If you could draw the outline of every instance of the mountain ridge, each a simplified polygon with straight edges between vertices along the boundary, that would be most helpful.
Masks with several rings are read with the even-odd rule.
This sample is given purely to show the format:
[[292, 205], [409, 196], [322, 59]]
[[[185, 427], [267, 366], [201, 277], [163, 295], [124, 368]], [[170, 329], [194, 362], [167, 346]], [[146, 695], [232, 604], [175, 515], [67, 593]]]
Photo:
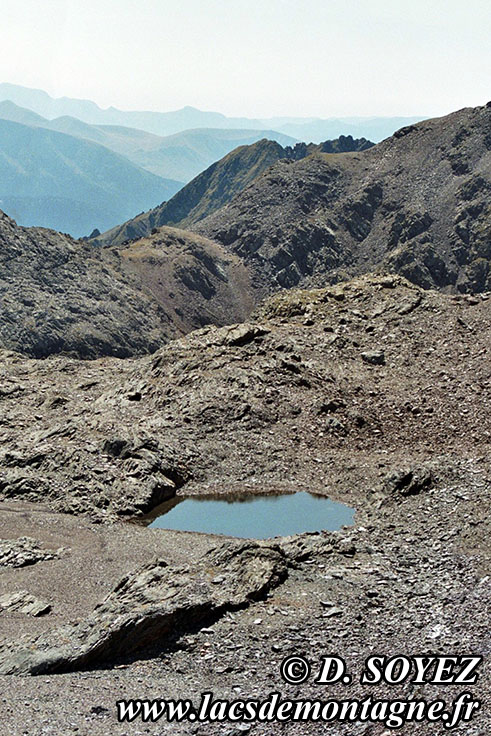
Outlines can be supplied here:
[[248, 146], [240, 146], [216, 162], [181, 189], [171, 200], [116, 227], [97, 238], [98, 242], [111, 243], [118, 243], [148, 234], [154, 228], [166, 225], [189, 227], [213, 212], [228, 202], [271, 166], [281, 159], [298, 160], [310, 155], [316, 151], [324, 151], [332, 153], [341, 151], [364, 150], [374, 144], [364, 139], [353, 140], [351, 136], [342, 136], [334, 141], [326, 141], [320, 145], [300, 143], [284, 147], [274, 141], [264, 139]]
[[318, 153], [298, 161], [280, 161], [222, 208], [193, 226], [193, 230], [222, 243], [231, 251], [241, 256], [256, 272], [258, 280], [274, 289], [299, 285], [320, 286], [329, 281], [342, 280], [379, 267], [400, 273], [420, 286], [473, 291], [489, 290], [491, 286], [491, 222], [489, 193], [491, 189], [491, 109], [489, 105], [475, 108], [465, 108], [450, 115], [405, 127], [390, 138], [361, 153], [328, 154]]
[[[101, 124], [106, 123], [142, 129], [158, 135], [170, 135], [186, 129], [203, 127], [220, 128], [237, 128], [274, 129], [298, 139], [316, 142], [349, 134], [356, 138], [365, 137], [377, 142], [390, 135], [403, 125], [413, 123], [426, 117], [422, 116], [376, 118], [329, 118], [324, 120], [316, 118], [307, 118], [305, 122], [298, 118], [273, 118], [269, 119], [234, 117], [228, 117], [221, 113], [204, 111], [188, 106], [176, 111], [166, 112], [142, 111], [122, 111], [112, 106], [104, 109], [93, 102], [65, 97], [55, 99], [42, 90], [36, 90], [8, 83], [0, 83], [0, 99], [9, 99], [48, 118], [67, 114], [72, 115], [89, 123]], [[373, 120], [379, 120], [378, 124]]]

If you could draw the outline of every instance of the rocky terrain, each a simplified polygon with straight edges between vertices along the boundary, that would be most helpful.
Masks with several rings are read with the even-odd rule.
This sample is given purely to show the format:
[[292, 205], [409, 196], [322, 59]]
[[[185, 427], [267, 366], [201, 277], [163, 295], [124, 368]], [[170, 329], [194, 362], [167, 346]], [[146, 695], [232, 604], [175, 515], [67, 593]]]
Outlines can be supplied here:
[[445, 117], [427, 121], [401, 129], [390, 138], [362, 153], [312, 155], [297, 162], [280, 161], [230, 203], [193, 227], [199, 232], [222, 243], [255, 270], [255, 280], [272, 288], [302, 285], [319, 286], [381, 267], [400, 273], [421, 286], [466, 292], [490, 290], [490, 269], [491, 105], [464, 109]]
[[104, 264], [97, 250], [54, 231], [36, 228], [30, 229], [20, 227], [0, 211], [0, 287], [2, 299], [0, 329], [0, 341], [3, 347], [41, 358], [60, 351], [72, 352], [83, 357], [94, 357], [101, 354], [111, 354], [123, 357], [156, 349], [164, 334], [160, 317], [155, 306], [148, 297], [132, 288], [116, 269]]
[[0, 289], [1, 297], [0, 346], [39, 358], [62, 352], [88, 358], [109, 355], [124, 357], [152, 352], [169, 339], [211, 322], [221, 324], [246, 318], [253, 306], [247, 270], [237, 257], [225, 251], [224, 247], [199, 236], [173, 229], [163, 229], [158, 234], [126, 247], [103, 250], [53, 231], [36, 228], [22, 228], [0, 211]]
[[[482, 700], [482, 712], [453, 732], [470, 736], [483, 736], [489, 731], [489, 610], [490, 376], [490, 296], [446, 295], [414, 286], [397, 275], [366, 276], [325, 289], [279, 293], [257, 311], [252, 322], [221, 328], [207, 327], [169, 344], [152, 356], [126, 361], [107, 358], [86, 362], [59, 355], [39, 361], [3, 352], [0, 389], [2, 398], [0, 504], [6, 564], [0, 580], [1, 601], [22, 592], [36, 599], [24, 611], [7, 607], [0, 619], [0, 667], [6, 722], [12, 734], [30, 733], [109, 733], [258, 734], [358, 734], [380, 736], [388, 730], [383, 724], [271, 724], [267, 726], [224, 723], [204, 725], [136, 722], [117, 725], [115, 702], [121, 698], [188, 697], [197, 702], [202, 691], [212, 689], [216, 697], [263, 697], [277, 689], [286, 697], [456, 697], [463, 688], [420, 685], [361, 687], [356, 676], [351, 686], [287, 685], [281, 681], [278, 667], [286, 655], [301, 653], [315, 665], [323, 654], [339, 653], [355, 676], [370, 653], [419, 655], [423, 652], [484, 655], [478, 684], [469, 689]], [[227, 541], [208, 535], [150, 530], [121, 521], [115, 524], [90, 523], [141, 515], [163, 498], [182, 493], [295, 490], [302, 488], [343, 500], [357, 509], [354, 528], [257, 543]], [[18, 567], [17, 553], [26, 550], [46, 549], [46, 557]], [[422, 722], [402, 730], [423, 735], [446, 731]], [[29, 612], [37, 601], [50, 607], [40, 616]]]
[[350, 136], [342, 136], [337, 139], [316, 145], [312, 144], [299, 143], [294, 146], [283, 146], [274, 140], [264, 139], [250, 145], [243, 145], [238, 147], [198, 175], [167, 202], [124, 223], [95, 238], [94, 243], [117, 244], [147, 235], [155, 228], [164, 225], [176, 225], [186, 228], [206, 217], [226, 204], [275, 163], [283, 159], [291, 161], [300, 160], [316, 152], [342, 153], [348, 151], [359, 151], [369, 149], [373, 144], [364, 138], [355, 140]]
[[323, 290], [279, 294], [261, 308], [254, 322], [217, 328], [210, 325], [172, 342], [151, 356], [127, 362], [105, 358], [88, 363], [61, 356], [39, 361], [4, 352], [1, 385], [3, 420], [1, 431], [0, 488], [3, 497], [48, 502], [54, 510], [92, 513], [97, 519], [142, 514], [179, 489], [189, 492], [271, 488], [349, 495], [357, 484], [377, 485], [380, 455], [393, 454], [408, 464], [430, 458], [435, 446], [460, 455], [475, 444], [490, 441], [489, 383], [490, 305], [489, 297], [448, 296], [416, 287], [398, 276], [366, 277]]

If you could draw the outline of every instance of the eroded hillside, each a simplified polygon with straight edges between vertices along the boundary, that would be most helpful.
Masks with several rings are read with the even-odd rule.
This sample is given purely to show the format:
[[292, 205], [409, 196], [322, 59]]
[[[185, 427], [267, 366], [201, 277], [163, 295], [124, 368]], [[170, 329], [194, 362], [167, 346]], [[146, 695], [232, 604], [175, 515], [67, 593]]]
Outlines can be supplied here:
[[153, 352], [170, 339], [208, 323], [222, 324], [243, 319], [252, 308], [247, 270], [237, 257], [225, 251], [223, 246], [191, 233], [165, 228], [157, 234], [127, 247], [102, 249], [50, 230], [20, 227], [0, 211], [0, 285], [2, 296], [0, 330], [0, 346], [39, 358], [56, 353], [71, 353], [82, 358], [94, 358], [106, 355], [126, 357]]
[[338, 155], [316, 154], [297, 162], [281, 161], [260, 177], [230, 203], [193, 227], [199, 232], [219, 241], [254, 268], [256, 281], [273, 289], [302, 285], [320, 286], [381, 267], [400, 273], [421, 286], [468, 292], [490, 289], [491, 231], [490, 202], [491, 180], [491, 105], [483, 107], [464, 109], [443, 118], [429, 120], [400, 130], [394, 136], [364, 152]]

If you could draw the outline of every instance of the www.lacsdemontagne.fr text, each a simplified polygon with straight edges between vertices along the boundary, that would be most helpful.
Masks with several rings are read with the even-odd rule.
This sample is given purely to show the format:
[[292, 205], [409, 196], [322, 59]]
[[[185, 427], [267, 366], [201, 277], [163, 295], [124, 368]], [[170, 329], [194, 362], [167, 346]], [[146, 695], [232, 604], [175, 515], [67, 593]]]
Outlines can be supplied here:
[[117, 702], [118, 722], [130, 722], [140, 719], [144, 722], [154, 722], [161, 719], [171, 722], [239, 722], [250, 723], [295, 722], [362, 722], [381, 723], [388, 728], [399, 729], [407, 723], [428, 722], [440, 722], [450, 730], [462, 722], [470, 721], [481, 705], [469, 692], [464, 692], [452, 701], [415, 699], [408, 700], [396, 699], [392, 700], [371, 698], [339, 700], [299, 700], [283, 699], [279, 692], [272, 692], [264, 699], [239, 699], [233, 700], [215, 699], [212, 692], [204, 692], [197, 707], [189, 700], [158, 699], [154, 700], [122, 700]]

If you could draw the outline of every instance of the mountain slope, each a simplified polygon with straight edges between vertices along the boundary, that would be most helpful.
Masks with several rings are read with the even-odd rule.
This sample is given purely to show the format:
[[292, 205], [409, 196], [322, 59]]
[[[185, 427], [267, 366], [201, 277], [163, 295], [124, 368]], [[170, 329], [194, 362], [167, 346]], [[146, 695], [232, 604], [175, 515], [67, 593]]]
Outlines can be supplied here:
[[106, 229], [140, 209], [147, 209], [172, 196], [180, 187], [180, 183], [158, 177], [134, 165], [126, 159], [99, 145], [57, 132], [0, 119], [0, 199], [2, 208], [25, 225], [45, 226], [69, 232], [76, 236], [88, 234], [93, 228]]
[[365, 152], [336, 155], [316, 154], [297, 162], [281, 161], [256, 180], [230, 203], [193, 227], [197, 231], [221, 242], [255, 269], [257, 283], [267, 288], [290, 287], [299, 284], [321, 285], [379, 267], [399, 272], [420, 286], [471, 291], [491, 290], [491, 105], [458, 112], [401, 129], [391, 138]]
[[96, 357], [103, 355], [127, 356], [152, 351], [163, 342], [165, 335], [158, 312], [151, 300], [131, 287], [116, 269], [103, 263], [100, 251], [56, 232], [39, 228], [25, 228], [17, 226], [13, 220], [0, 211], [0, 290], [2, 294], [2, 318], [0, 322], [0, 346], [39, 358], [58, 352], [71, 352], [81, 357]]
[[0, 119], [11, 121], [26, 125], [30, 125], [38, 127], [49, 127], [50, 121], [34, 112], [26, 108], [21, 107], [9, 100], [4, 100], [0, 102]]
[[[283, 146], [295, 145], [296, 139], [272, 130], [262, 130], [201, 128], [183, 131], [170, 136], [158, 138], [158, 145], [131, 154], [125, 153], [141, 166], [154, 173], [167, 176], [187, 183], [215, 162], [222, 158], [239, 146], [250, 145], [264, 138], [278, 143]], [[124, 131], [128, 129], [103, 126], [103, 130]]]
[[126, 157], [136, 165], [158, 176], [184, 183], [188, 182], [213, 163], [238, 146], [251, 144], [263, 138], [274, 140], [285, 146], [296, 144], [296, 139], [274, 131], [254, 130], [202, 129], [188, 130], [166, 137], [158, 136], [141, 130], [119, 126], [101, 125], [90, 125], [71, 117], [61, 117], [51, 121], [46, 120], [42, 126], [98, 143], [117, 153]]
[[204, 111], [188, 106], [176, 111], [166, 112], [136, 111], [122, 111], [112, 107], [104, 110], [91, 101], [74, 99], [65, 97], [56, 99], [49, 96], [46, 92], [7, 83], [0, 83], [0, 99], [10, 100], [49, 119], [68, 115], [92, 124], [122, 126], [139, 129], [161, 136], [168, 136], [185, 130], [199, 128], [236, 128], [262, 130], [274, 130], [297, 139], [318, 142], [344, 134], [378, 141], [390, 135], [401, 126], [413, 123], [426, 116], [367, 118], [360, 117], [344, 119], [334, 118], [323, 119], [315, 118], [290, 118], [278, 117], [267, 119], [255, 119], [239, 117], [228, 117], [220, 113]]
[[0, 291], [1, 295], [0, 346], [39, 358], [62, 352], [69, 352], [83, 358], [93, 358], [110, 355], [124, 357], [152, 352], [170, 339], [208, 323], [222, 324], [243, 319], [253, 307], [247, 269], [238, 258], [226, 252], [223, 247], [197, 235], [169, 228], [150, 238], [125, 248], [100, 249], [50, 230], [20, 227], [0, 210]]
[[168, 202], [123, 224], [103, 234], [98, 241], [108, 243], [118, 243], [148, 234], [154, 228], [167, 224], [189, 227], [221, 207], [242, 191], [256, 178], [276, 162], [282, 159], [298, 160], [316, 151], [339, 152], [349, 150], [363, 150], [373, 145], [364, 139], [354, 140], [350, 137], [341, 137], [335, 141], [327, 141], [319, 145], [299, 143], [292, 147], [283, 147], [272, 140], [262, 140], [248, 146], [241, 146], [211, 166], [182, 189]]
[[273, 130], [223, 129], [200, 129], [188, 130], [166, 137], [159, 136], [137, 129], [119, 126], [103, 125], [91, 125], [71, 116], [64, 116], [49, 120], [10, 101], [2, 101], [0, 105], [0, 118], [27, 125], [46, 128], [97, 143], [127, 158], [135, 164], [159, 176], [184, 183], [189, 181], [216, 161], [238, 146], [251, 144], [263, 138], [276, 141], [284, 146], [295, 145], [296, 139]]

